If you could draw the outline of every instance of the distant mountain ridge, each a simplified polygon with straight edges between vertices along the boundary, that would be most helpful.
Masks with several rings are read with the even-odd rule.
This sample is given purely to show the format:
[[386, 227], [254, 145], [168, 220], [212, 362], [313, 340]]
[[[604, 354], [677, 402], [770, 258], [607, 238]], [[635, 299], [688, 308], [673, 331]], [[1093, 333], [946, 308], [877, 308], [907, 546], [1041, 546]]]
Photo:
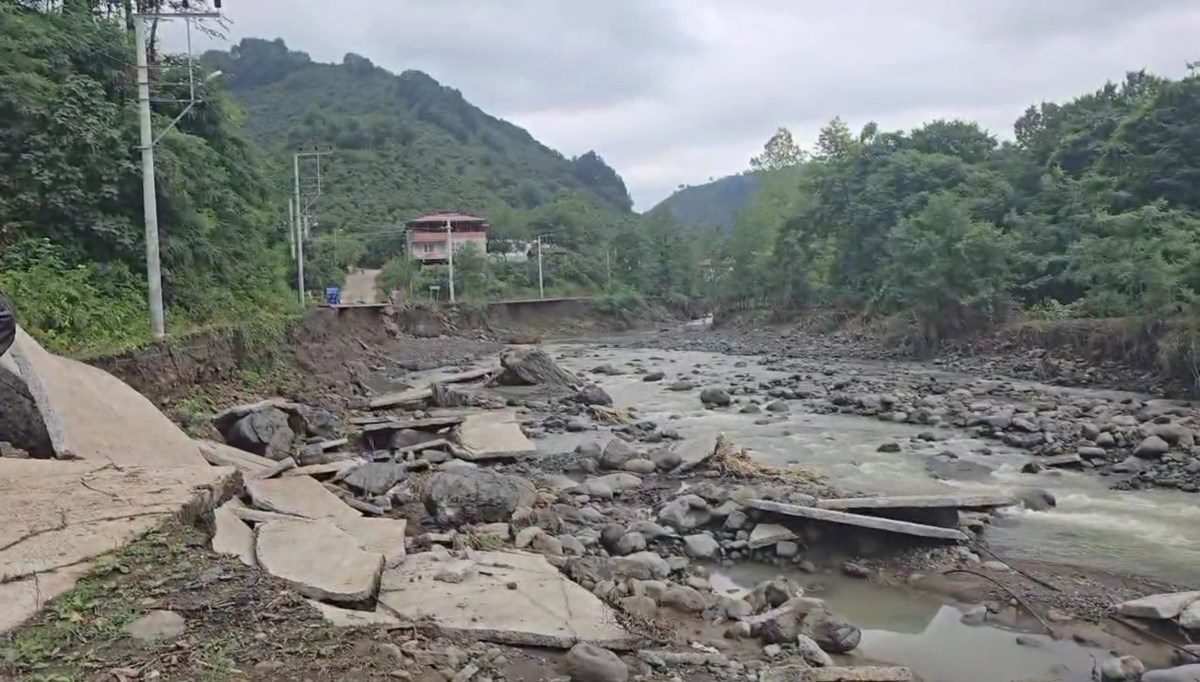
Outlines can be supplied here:
[[578, 196], [609, 212], [631, 214], [632, 202], [622, 178], [593, 151], [571, 160], [538, 142], [524, 129], [488, 114], [468, 102], [459, 91], [442, 85], [423, 72], [411, 70], [395, 75], [359, 55], [348, 53], [340, 64], [316, 63], [306, 53], [289, 50], [283, 41], [246, 38], [228, 51], [210, 51], [201, 58], [207, 67], [223, 71], [226, 84], [246, 111], [245, 133], [278, 159], [288, 158], [292, 150], [327, 145], [338, 151], [325, 160], [321, 219], [326, 226], [350, 229], [396, 224], [419, 213], [446, 209], [484, 213], [510, 209], [529, 210], [563, 197]]
[[722, 232], [729, 233], [732, 229], [738, 212], [745, 208], [760, 185], [760, 179], [751, 172], [725, 177], [705, 184], [685, 187], [678, 190], [658, 204], [655, 209], [665, 208], [681, 226], [692, 228], [718, 227]]

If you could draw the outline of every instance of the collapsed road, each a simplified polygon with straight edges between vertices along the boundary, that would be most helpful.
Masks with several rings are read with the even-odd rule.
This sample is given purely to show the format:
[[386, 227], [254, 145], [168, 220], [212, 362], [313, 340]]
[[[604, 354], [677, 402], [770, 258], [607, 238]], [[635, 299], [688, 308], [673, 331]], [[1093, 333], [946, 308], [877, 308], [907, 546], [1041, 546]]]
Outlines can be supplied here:
[[[875, 400], [842, 399], [851, 385], [827, 362], [819, 374], [720, 354], [632, 349], [636, 339], [615, 347], [592, 343], [510, 348], [476, 366], [385, 377], [395, 390], [375, 394], [343, 414], [273, 396], [223, 410], [211, 419], [224, 443], [198, 442], [163, 428], [177, 463], [192, 473], [200, 460], [221, 480], [206, 483], [203, 504], [181, 496], [147, 508], [146, 524], [160, 523], [172, 508], [207, 521], [209, 549], [283, 584], [315, 615], [336, 627], [361, 628], [400, 645], [390, 678], [436, 674], [439, 679], [515, 679], [531, 672], [514, 664], [541, 655], [537, 676], [584, 680], [667, 679], [836, 680], [1050, 680], [1133, 679], [1191, 679], [1187, 643], [1200, 627], [1194, 540], [1183, 538], [1168, 548], [1142, 526], [1105, 535], [1062, 525], [1076, 496], [1098, 493], [1084, 471], [1021, 473], [1032, 458], [995, 431], [1000, 421], [971, 423], [907, 385], [884, 388], [895, 376], [855, 370], [854, 381], [889, 396]], [[119, 443], [75, 439], [87, 471], [60, 470], [76, 494], [142, 505], [136, 490], [104, 487], [90, 477], [128, 472]], [[1020, 390], [1009, 386], [975, 395], [950, 382], [939, 392], [986, 416], [1055, 424], [1037, 433], [1062, 433], [1048, 406], [1007, 407]], [[60, 445], [72, 440], [71, 397], [56, 397], [54, 376], [93, 375], [68, 361], [42, 356], [24, 372], [52, 377], [33, 394], [41, 408], [63, 405]], [[61, 592], [100, 555], [146, 530], [147, 524], [81, 557], [29, 565], [15, 578], [67, 574]], [[1183, 447], [1185, 417], [1153, 403], [1115, 403], [1114, 415], [1155, 412], [1149, 424], [1176, 426], [1168, 451]], [[1175, 491], [1113, 491], [1108, 502], [1136, 495], [1185, 527], [1191, 522]], [[1114, 452], [1138, 447], [1135, 427], [1110, 420], [1076, 436], [1093, 444], [1109, 433]], [[56, 532], [64, 511], [49, 511], [40, 526], [0, 544], [0, 561], [41, 534]], [[205, 616], [159, 610], [142, 617], [178, 626], [166, 639], [186, 637]], [[23, 507], [64, 491], [36, 475], [21, 480]], [[289, 661], [275, 659], [247, 663], [287, 680]], [[0, 465], [62, 467], [79, 463], [4, 458]], [[1171, 643], [1142, 630], [1152, 623]], [[914, 426], [904, 416], [926, 409]], [[105, 408], [125, 413], [119, 400]]]

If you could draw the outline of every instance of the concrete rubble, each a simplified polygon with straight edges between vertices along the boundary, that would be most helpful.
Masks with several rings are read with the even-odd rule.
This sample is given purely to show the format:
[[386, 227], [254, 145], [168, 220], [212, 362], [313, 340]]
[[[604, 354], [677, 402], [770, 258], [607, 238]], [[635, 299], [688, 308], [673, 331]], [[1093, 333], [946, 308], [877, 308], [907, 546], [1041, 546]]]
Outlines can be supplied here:
[[36, 612], [47, 600], [70, 589], [86, 572], [91, 560], [122, 547], [173, 516], [196, 521], [238, 490], [241, 476], [233, 467], [211, 467], [201, 452], [200, 444], [187, 436], [145, 398], [113, 376], [95, 368], [48, 353], [20, 329], [11, 354], [47, 426], [57, 455], [71, 461], [0, 458], [0, 503], [6, 523], [0, 524], [0, 572], [0, 631], [14, 627]]

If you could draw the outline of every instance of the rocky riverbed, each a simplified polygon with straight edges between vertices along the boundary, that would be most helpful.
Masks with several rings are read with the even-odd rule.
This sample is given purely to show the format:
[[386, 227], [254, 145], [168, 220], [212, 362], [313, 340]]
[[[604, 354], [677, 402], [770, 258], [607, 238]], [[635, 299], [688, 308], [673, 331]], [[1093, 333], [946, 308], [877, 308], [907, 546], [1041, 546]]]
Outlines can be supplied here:
[[[533, 379], [482, 386], [479, 372], [446, 378], [467, 383], [419, 394], [418, 401], [451, 399], [463, 409], [514, 415], [477, 450], [463, 455], [450, 443], [417, 449], [414, 444], [445, 439], [446, 426], [467, 432], [467, 423], [437, 421], [440, 411], [412, 403], [412, 390], [396, 395], [389, 440], [370, 439], [373, 454], [345, 476], [335, 449], [326, 468], [300, 461], [299, 473], [333, 477], [334, 491], [379, 516], [409, 519], [409, 552], [451, 563], [443, 580], [456, 585], [492, 565], [470, 551], [508, 548], [541, 555], [570, 580], [612, 608], [621, 627], [643, 642], [635, 657], [612, 656], [607, 650], [575, 649], [564, 664], [577, 679], [621, 679], [691, 671], [718, 679], [911, 679], [887, 664], [907, 664], [927, 680], [1091, 679], [1092, 664], [1115, 653], [1136, 655], [1154, 667], [1171, 663], [1171, 648], [1106, 621], [1107, 610], [1119, 600], [1180, 587], [1151, 576], [998, 558], [986, 541], [1005, 532], [1015, 550], [1030, 512], [1053, 517], [1062, 477], [1113, 478], [1125, 457], [1149, 461], [1171, 473], [1186, 436], [1155, 427], [1188, 428], [1185, 416], [1142, 397], [1057, 394], [1051, 387], [923, 371], [916, 368], [773, 357], [737, 358], [709, 353], [633, 350], [638, 338], [615, 344], [553, 345], [549, 351], [578, 378], [562, 380], [540, 360]], [[920, 486], [982, 485], [1000, 469], [1030, 484], [1004, 488], [1027, 512], [955, 511], [949, 526], [967, 533], [965, 545], [923, 541], [775, 515], [762, 509], [869, 494], [928, 492]], [[1066, 454], [1053, 448], [1075, 448], [1079, 471], [1063, 474], [1027, 466]], [[851, 474], [867, 451], [877, 461], [903, 462], [879, 479]], [[840, 666], [871, 667], [870, 677], [797, 677], [799, 671]], [[945, 650], [946, 640], [993, 651], [991, 662]], [[1168, 448], [1152, 458], [1139, 448], [1147, 438], [1162, 438]], [[852, 443], [838, 441], [850, 424], [871, 434]], [[901, 646], [905, 620], [925, 623]], [[507, 430], [517, 423], [530, 445], [515, 444]], [[806, 457], [814, 439], [834, 457]], [[1078, 449], [1103, 449], [1109, 469]], [[798, 442], [811, 441], [781, 457], [779, 443]], [[387, 473], [383, 482], [362, 474], [366, 465]], [[398, 603], [385, 590], [378, 597], [383, 608]], [[609, 671], [594, 678], [580, 666]]]

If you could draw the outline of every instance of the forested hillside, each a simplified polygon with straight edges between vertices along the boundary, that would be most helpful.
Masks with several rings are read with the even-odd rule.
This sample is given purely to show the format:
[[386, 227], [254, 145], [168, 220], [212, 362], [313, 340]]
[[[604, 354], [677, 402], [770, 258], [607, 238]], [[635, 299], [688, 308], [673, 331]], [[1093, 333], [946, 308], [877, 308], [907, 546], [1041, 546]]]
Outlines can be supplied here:
[[[144, 268], [145, 258], [132, 33], [127, 32], [119, 3], [66, 3], [65, 9], [43, 11], [8, 2], [0, 3], [0, 287], [18, 308], [20, 322], [53, 348], [81, 352], [147, 338], [149, 329]], [[287, 248], [277, 224], [279, 204], [268, 188], [264, 159], [241, 137], [233, 109], [219, 89], [202, 86], [205, 102], [163, 137], [155, 149], [163, 274], [168, 323], [174, 330], [284, 307]], [[156, 81], [155, 101], [186, 98], [186, 75], [175, 58], [155, 64]], [[161, 133], [184, 105], [159, 101], [154, 104], [155, 129]]]
[[[322, 287], [344, 267], [357, 263], [379, 265], [398, 255], [403, 241], [397, 229], [414, 216], [443, 209], [477, 213], [492, 220], [494, 243], [542, 234], [559, 249], [548, 273], [552, 287], [588, 291], [607, 286], [613, 275], [611, 245], [622, 232], [631, 230], [638, 219], [631, 211], [632, 201], [620, 176], [592, 151], [571, 160], [537, 142], [526, 130], [482, 112], [456, 91], [415, 70], [394, 74], [351, 52], [338, 64], [315, 63], [305, 53], [290, 50], [282, 40], [245, 39], [227, 52], [208, 52], [202, 59], [208, 67], [221, 70], [234, 96], [246, 110], [246, 132], [275, 158], [289, 161], [294, 150], [329, 148], [336, 151], [323, 159], [323, 192], [315, 211], [320, 225], [314, 234], [309, 285]], [[500, 295], [505, 288], [528, 288], [536, 283], [533, 273], [521, 272], [492, 273], [477, 295]], [[286, 201], [291, 179], [290, 166], [278, 177], [280, 203]]]
[[[1200, 316], [1196, 306], [1200, 280], [1200, 76], [1194, 72], [1178, 81], [1133, 71], [1124, 80], [1067, 102], [1033, 105], [1015, 123], [1015, 141], [1002, 143], [973, 122], [936, 120], [912, 131], [882, 131], [872, 122], [855, 132], [837, 118], [822, 130], [815, 148], [804, 153], [773, 138], [766, 148], [767, 166], [795, 168], [799, 182], [765, 184], [742, 216], [724, 252], [733, 268], [723, 292], [731, 300], [756, 298], [797, 307], [832, 303], [910, 324], [918, 340], [930, 344], [947, 335], [981, 328], [1020, 307], [1029, 315], [1046, 318], [1135, 316], [1153, 327], [1168, 319], [1193, 324]], [[1164, 351], [1192, 354], [1194, 335], [1182, 323]]]
[[657, 208], [665, 208], [681, 226], [698, 228], [715, 227], [726, 233], [732, 230], [737, 214], [746, 207], [760, 186], [759, 177], [751, 172], [725, 177], [700, 185], [682, 187], [658, 204]]

